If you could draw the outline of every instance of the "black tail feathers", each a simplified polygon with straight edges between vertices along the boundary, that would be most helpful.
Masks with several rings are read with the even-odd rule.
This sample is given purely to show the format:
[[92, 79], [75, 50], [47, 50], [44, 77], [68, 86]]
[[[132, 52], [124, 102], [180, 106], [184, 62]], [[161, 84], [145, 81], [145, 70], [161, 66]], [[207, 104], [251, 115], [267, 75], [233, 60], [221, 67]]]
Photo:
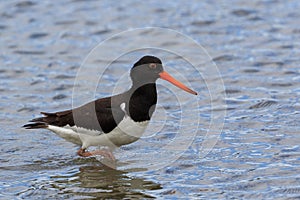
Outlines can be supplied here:
[[28, 129], [32, 129], [47, 128], [48, 126], [48, 124], [44, 122], [37, 122], [33, 123], [29, 123], [24, 125], [23, 128]]

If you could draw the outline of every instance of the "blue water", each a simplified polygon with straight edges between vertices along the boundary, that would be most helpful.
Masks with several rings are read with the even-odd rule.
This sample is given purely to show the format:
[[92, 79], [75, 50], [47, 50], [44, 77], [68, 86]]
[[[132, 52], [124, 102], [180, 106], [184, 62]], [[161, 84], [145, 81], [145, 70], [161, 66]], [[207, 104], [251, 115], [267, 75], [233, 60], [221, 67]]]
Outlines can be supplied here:
[[[151, 2], [125, 1], [118, 3], [109, 1], [29, 1], [0, 1], [0, 42], [1, 46], [0, 63], [0, 146], [1, 150], [0, 167], [0, 199], [85, 199], [97, 197], [116, 199], [125, 198], [183, 198], [206, 199], [300, 199], [300, 111], [299, 99], [300, 95], [300, 54], [299, 1], [279, 1], [273, 0], [257, 1], [173, 1]], [[191, 96], [162, 81], [158, 87], [159, 103], [149, 129], [138, 142], [117, 150], [116, 155], [118, 160], [116, 169], [110, 169], [94, 158], [83, 159], [75, 155], [78, 147], [63, 140], [47, 130], [30, 131], [19, 128], [27, 121], [38, 116], [40, 111], [60, 111], [85, 102], [86, 98], [96, 98], [105, 96], [129, 86], [128, 71], [133, 63], [146, 52], [160, 57], [178, 79], [183, 80], [199, 93], [198, 97]], [[204, 48], [200, 53], [193, 45], [176, 40], [164, 44], [170, 38], [150, 35], [157, 45], [180, 50], [189, 55], [199, 56], [200, 71], [196, 71], [190, 64], [179, 55], [160, 49], [140, 49], [120, 56], [115, 60], [107, 60], [103, 57], [91, 56], [87, 72], [78, 80], [78, 73], [89, 54], [99, 43], [123, 31], [145, 27], [160, 27], [172, 29], [192, 38]], [[136, 34], [133, 39], [122, 35], [105, 48], [107, 55], [112, 55], [124, 47], [146, 40], [148, 32]], [[106, 69], [98, 86], [92, 85], [100, 79], [93, 73], [95, 69]], [[78, 86], [84, 99], [74, 99], [74, 89]], [[215, 63], [220, 73], [203, 76], [213, 68]], [[209, 125], [214, 115], [221, 124]], [[220, 94], [215, 100], [209, 93]], [[206, 84], [214, 88], [211, 92]], [[210, 131], [218, 134], [206, 135]], [[85, 86], [94, 90], [84, 90]], [[178, 129], [185, 131], [179, 135]], [[216, 141], [215, 145], [206, 141]], [[113, 61], [108, 67], [104, 64]], [[178, 75], [175, 70], [184, 72]], [[220, 79], [224, 84], [220, 86]]]

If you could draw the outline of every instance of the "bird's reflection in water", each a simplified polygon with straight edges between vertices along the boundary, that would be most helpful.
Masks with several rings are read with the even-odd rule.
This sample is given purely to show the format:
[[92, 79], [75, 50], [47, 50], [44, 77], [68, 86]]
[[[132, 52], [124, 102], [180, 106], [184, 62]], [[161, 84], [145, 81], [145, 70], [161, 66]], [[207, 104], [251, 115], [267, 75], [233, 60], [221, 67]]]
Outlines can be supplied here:
[[65, 193], [71, 194], [76, 196], [87, 197], [115, 198], [155, 198], [149, 194], [149, 191], [154, 190], [162, 189], [161, 185], [157, 183], [147, 180], [140, 178], [134, 177], [127, 175], [127, 172], [121, 171], [107, 167], [103, 165], [98, 165], [96, 166], [81, 166], [77, 172], [72, 174], [71, 176], [66, 177], [58, 176], [51, 178], [57, 180], [52, 183], [57, 183], [56, 188], [60, 187], [62, 193], [67, 194]]

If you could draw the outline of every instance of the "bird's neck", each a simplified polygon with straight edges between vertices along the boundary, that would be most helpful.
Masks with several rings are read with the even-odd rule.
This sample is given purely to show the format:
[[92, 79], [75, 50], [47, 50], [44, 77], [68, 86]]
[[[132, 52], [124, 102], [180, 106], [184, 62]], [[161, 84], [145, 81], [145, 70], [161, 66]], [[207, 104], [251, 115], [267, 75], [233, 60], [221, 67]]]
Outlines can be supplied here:
[[157, 97], [156, 84], [154, 83], [149, 83], [138, 87], [134, 84], [128, 92], [129, 98], [129, 106], [127, 109], [127, 111], [132, 119], [139, 122], [143, 121], [150, 120], [151, 117], [155, 109], [155, 106], [157, 102]]

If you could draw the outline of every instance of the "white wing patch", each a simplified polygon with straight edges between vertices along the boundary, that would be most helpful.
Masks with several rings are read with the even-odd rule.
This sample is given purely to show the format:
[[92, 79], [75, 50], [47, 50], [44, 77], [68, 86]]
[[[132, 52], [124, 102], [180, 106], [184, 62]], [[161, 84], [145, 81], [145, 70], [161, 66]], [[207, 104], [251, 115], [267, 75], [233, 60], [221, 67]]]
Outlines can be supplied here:
[[126, 105], [127, 104], [124, 103], [120, 104], [120, 106], [121, 110], [125, 113], [125, 117], [128, 116], [126, 112]]

